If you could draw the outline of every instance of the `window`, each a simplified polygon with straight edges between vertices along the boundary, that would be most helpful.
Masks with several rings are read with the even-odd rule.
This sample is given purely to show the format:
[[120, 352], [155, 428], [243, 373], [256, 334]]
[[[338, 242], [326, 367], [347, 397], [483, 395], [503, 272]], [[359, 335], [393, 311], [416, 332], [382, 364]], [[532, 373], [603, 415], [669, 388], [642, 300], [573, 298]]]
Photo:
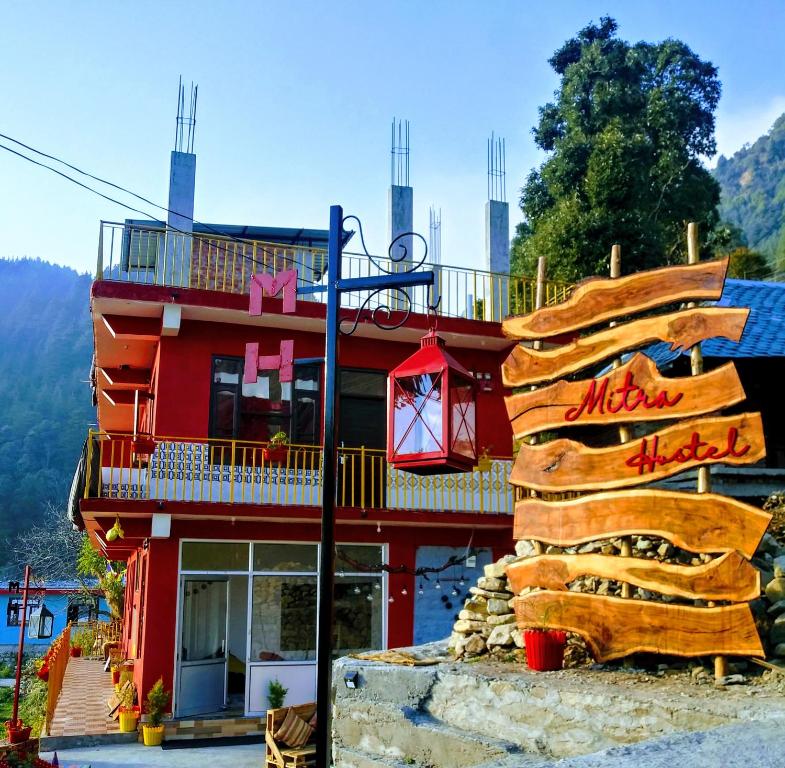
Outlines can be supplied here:
[[99, 603], [97, 597], [87, 597], [80, 595], [69, 595], [68, 598], [66, 618], [67, 622], [76, 623], [87, 621], [93, 621], [98, 619]]
[[[7, 627], [17, 627], [20, 625], [23, 601], [23, 596], [19, 596], [9, 597], [7, 605]], [[41, 602], [39, 598], [34, 598], [28, 597], [27, 606], [27, 614], [28, 620], [32, 612], [40, 610]]]
[[333, 653], [334, 657], [383, 647], [383, 619], [384, 611], [382, 570], [372, 573], [372, 569], [379, 568], [383, 562], [383, 551], [381, 546], [365, 545], [338, 544], [336, 548], [336, 574], [334, 595], [335, 603]]
[[307, 575], [253, 576], [253, 607], [251, 631], [251, 660], [267, 662], [280, 661], [313, 661], [316, 657], [317, 595], [317, 577]]
[[277, 432], [284, 431], [291, 443], [313, 445], [317, 443], [320, 435], [319, 394], [319, 367], [316, 363], [295, 365], [293, 382], [280, 382], [278, 370], [259, 371], [256, 384], [242, 383], [244, 362], [242, 358], [230, 357], [214, 357], [211, 384], [210, 437], [214, 439], [234, 439], [265, 443]]

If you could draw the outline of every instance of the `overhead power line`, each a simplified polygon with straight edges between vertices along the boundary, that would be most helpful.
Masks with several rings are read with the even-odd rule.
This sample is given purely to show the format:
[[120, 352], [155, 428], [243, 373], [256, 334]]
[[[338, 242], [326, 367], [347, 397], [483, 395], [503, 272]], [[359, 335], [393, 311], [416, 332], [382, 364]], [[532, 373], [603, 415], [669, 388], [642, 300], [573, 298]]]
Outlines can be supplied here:
[[[168, 213], [187, 219], [218, 236], [243, 245], [253, 243], [254, 241], [238, 238], [188, 216], [172, 210], [124, 187], [83, 170], [72, 164], [58, 157], [42, 151], [0, 132], [0, 137], [32, 152], [62, 165], [78, 173], [131, 196]], [[180, 234], [189, 236], [193, 233], [181, 230], [160, 219], [147, 211], [135, 207], [107, 195], [48, 164], [39, 161], [1, 143], [0, 148], [20, 158], [54, 173], [84, 189], [110, 202], [133, 212], [138, 213]], [[305, 269], [306, 265], [293, 257], [286, 257], [289, 261]], [[275, 254], [262, 246], [260, 251], [274, 258]], [[304, 281], [313, 284], [318, 282], [301, 276], [297, 276]], [[254, 259], [244, 254], [240, 254], [242, 258], [253, 263]]]

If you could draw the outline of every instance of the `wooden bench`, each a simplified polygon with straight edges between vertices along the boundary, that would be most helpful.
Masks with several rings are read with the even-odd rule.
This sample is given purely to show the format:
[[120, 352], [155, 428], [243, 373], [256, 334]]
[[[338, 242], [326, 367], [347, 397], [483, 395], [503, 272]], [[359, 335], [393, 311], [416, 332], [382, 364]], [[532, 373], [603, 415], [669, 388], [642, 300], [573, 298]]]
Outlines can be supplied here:
[[[266, 757], [265, 768], [303, 768], [315, 765], [316, 744], [310, 743], [298, 748], [290, 748], [275, 742], [274, 735], [282, 724], [290, 707], [267, 710], [265, 738], [266, 746]], [[291, 707], [297, 715], [307, 721], [311, 719], [316, 709], [316, 702]]]

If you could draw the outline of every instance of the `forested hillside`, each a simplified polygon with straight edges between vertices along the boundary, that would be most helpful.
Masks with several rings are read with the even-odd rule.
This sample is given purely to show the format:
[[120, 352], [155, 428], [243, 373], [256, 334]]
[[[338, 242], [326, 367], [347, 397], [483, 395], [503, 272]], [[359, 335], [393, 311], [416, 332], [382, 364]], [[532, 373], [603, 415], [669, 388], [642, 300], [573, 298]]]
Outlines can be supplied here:
[[761, 137], [750, 146], [745, 146], [729, 159], [721, 156], [713, 175], [721, 186], [720, 217], [725, 221], [739, 227], [745, 235], [749, 248], [764, 253], [772, 265], [781, 270], [785, 264], [785, 113], [777, 119], [768, 134]]
[[65, 502], [88, 425], [94, 418], [88, 379], [92, 353], [92, 339], [88, 303], [91, 278], [67, 268], [29, 259], [13, 260], [0, 259], [0, 570], [6, 562], [5, 540], [20, 530], [40, 524], [48, 499], [65, 512]]

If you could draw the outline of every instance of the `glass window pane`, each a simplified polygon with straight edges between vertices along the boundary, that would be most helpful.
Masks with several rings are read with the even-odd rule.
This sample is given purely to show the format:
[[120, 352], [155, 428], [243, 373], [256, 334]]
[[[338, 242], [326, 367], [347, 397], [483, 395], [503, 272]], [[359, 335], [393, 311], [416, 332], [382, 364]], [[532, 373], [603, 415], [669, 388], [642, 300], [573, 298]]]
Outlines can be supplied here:
[[213, 382], [225, 384], [239, 384], [243, 366], [242, 361], [236, 358], [219, 358], [214, 358], [213, 365]]
[[226, 641], [227, 595], [227, 581], [195, 580], [187, 579], [184, 586], [182, 639], [181, 656], [183, 661], [194, 661], [224, 658]]
[[278, 371], [260, 371], [256, 384], [243, 384], [240, 402], [240, 413], [238, 433], [237, 437], [242, 440], [266, 442], [278, 431], [286, 432], [288, 438], [291, 408], [291, 382], [280, 383]]
[[248, 543], [219, 543], [208, 541], [200, 542], [183, 542], [181, 570], [243, 571], [248, 572]]
[[381, 577], [350, 576], [337, 579], [335, 583], [335, 612], [333, 653], [335, 657], [351, 653], [382, 648], [382, 600]]
[[376, 568], [383, 564], [382, 547], [375, 545], [370, 545], [338, 544], [336, 547], [336, 560], [335, 565], [336, 571], [352, 572], [354, 570], [360, 568], [366, 571], [369, 567]]
[[348, 369], [340, 369], [340, 391], [342, 395], [351, 395], [365, 397], [386, 397], [386, 387], [387, 375], [383, 372], [353, 370]]
[[256, 576], [253, 580], [251, 643], [251, 661], [303, 661], [316, 659], [317, 581], [316, 576]]
[[318, 568], [318, 547], [314, 544], [264, 543], [254, 544], [254, 571], [263, 571], [316, 572]]
[[468, 383], [459, 380], [451, 386], [451, 429], [453, 438], [452, 449], [455, 452], [474, 459], [476, 455], [475, 412], [475, 405], [472, 393], [472, 386]]
[[395, 383], [394, 402], [394, 449], [396, 454], [428, 453], [442, 450], [442, 410], [441, 391], [442, 381], [440, 372], [434, 375], [426, 374], [398, 379]]
[[213, 392], [213, 410], [212, 437], [231, 439], [233, 436], [234, 424], [235, 402], [236, 395], [233, 390], [220, 389]]

